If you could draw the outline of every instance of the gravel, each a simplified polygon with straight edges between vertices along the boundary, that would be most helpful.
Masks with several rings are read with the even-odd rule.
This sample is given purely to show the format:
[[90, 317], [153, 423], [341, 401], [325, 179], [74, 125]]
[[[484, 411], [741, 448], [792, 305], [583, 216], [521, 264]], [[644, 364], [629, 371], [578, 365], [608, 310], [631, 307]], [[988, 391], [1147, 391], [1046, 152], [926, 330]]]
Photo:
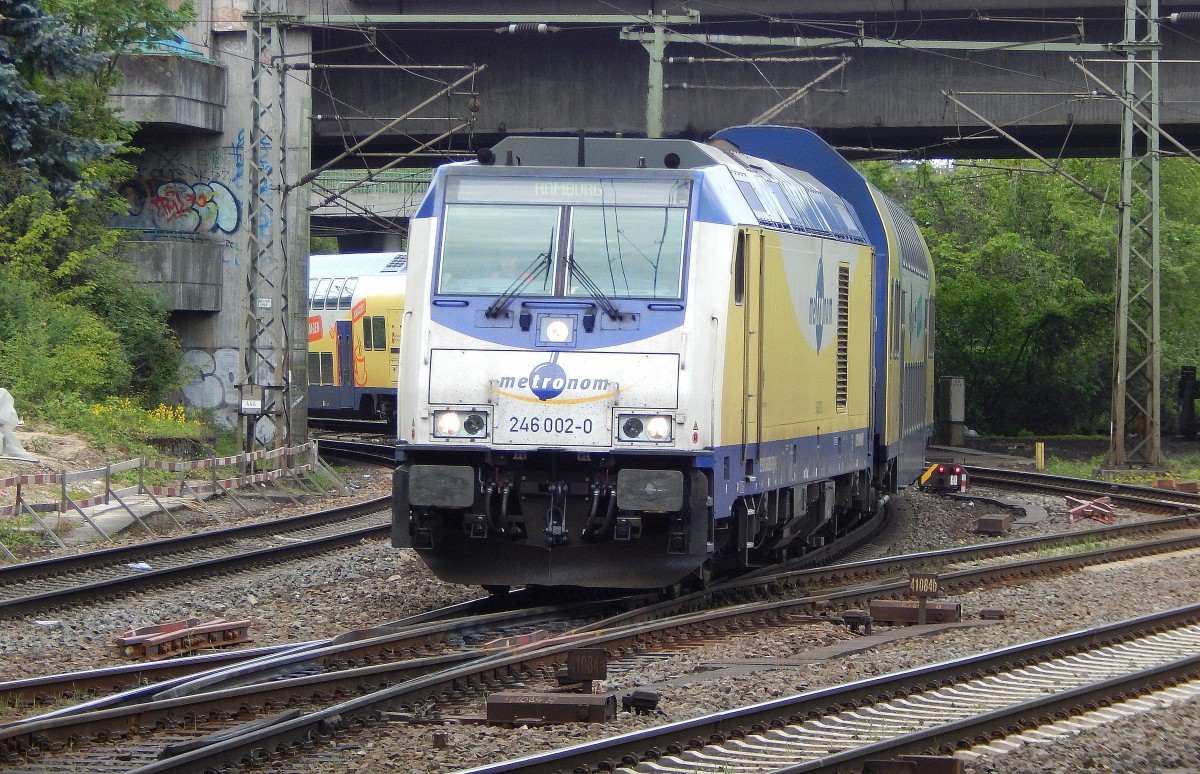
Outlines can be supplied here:
[[[1068, 576], [1002, 588], [976, 589], [945, 600], [960, 603], [966, 619], [989, 607], [1009, 611], [1003, 622], [902, 639], [848, 657], [738, 675], [703, 669], [707, 663], [734, 659], [796, 657], [823, 645], [858, 636], [832, 623], [771, 630], [665, 654], [628, 672], [612, 672], [601, 688], [606, 691], [650, 685], [662, 695], [657, 712], [644, 716], [621, 712], [611, 723], [514, 729], [473, 724], [412, 726], [397, 722], [370, 729], [338, 747], [266, 770], [315, 774], [352, 770], [439, 774], [737, 706], [1002, 647], [1195, 602], [1200, 552], [1088, 568]], [[394, 550], [384, 542], [352, 546], [321, 557], [222, 578], [211, 583], [196, 582], [99, 605], [47, 613], [38, 620], [8, 621], [0, 629], [0, 659], [7, 679], [122, 663], [107, 645], [127, 628], [189, 617], [249, 618], [254, 641], [263, 644], [325, 637], [479, 596], [477, 591], [437, 581], [410, 552]], [[1200, 740], [1192, 732], [1200, 720], [1200, 701], [1184, 701], [1054, 741], [1052, 745], [1026, 744], [1005, 755], [989, 755], [965, 763], [967, 773], [1053, 774], [1059, 772], [1200, 772]], [[973, 532], [977, 518], [1001, 512], [983, 499], [951, 500], [911, 490], [901, 496], [905, 525], [884, 549], [889, 553], [909, 553], [987, 540]], [[1100, 526], [1087, 520], [1070, 525], [1061, 499], [997, 492], [998, 497], [1043, 505], [1051, 515], [1046, 521], [1014, 530], [1008, 538]], [[360, 499], [386, 493], [386, 477], [376, 474], [360, 482]], [[1146, 518], [1118, 509], [1118, 523]], [[313, 498], [307, 508], [329, 507], [333, 499]]]

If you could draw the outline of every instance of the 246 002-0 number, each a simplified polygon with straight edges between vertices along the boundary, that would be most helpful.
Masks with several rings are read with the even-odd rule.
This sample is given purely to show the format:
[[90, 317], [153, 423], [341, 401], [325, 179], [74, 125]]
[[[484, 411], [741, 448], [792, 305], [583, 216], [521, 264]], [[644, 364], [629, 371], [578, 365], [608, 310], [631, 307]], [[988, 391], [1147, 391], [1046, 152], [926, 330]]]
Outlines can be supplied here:
[[590, 434], [593, 429], [593, 422], [590, 418], [579, 421], [568, 417], [545, 417], [513, 416], [509, 418], [509, 432], [560, 434], [571, 434], [575, 433]]

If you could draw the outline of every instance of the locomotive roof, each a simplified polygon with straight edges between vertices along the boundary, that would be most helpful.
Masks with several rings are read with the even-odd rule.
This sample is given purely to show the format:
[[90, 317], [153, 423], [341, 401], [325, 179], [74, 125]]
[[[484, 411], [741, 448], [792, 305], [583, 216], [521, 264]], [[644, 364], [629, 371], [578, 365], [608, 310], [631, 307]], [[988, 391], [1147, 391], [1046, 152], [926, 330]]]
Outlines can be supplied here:
[[[808, 171], [803, 158], [792, 155], [785, 162], [776, 157], [747, 153], [718, 134], [708, 144], [681, 139], [508, 136], [489, 150], [481, 151], [477, 162], [468, 162], [465, 167], [491, 167], [535, 172], [538, 168], [549, 168], [564, 173], [571, 169], [701, 170], [724, 166], [734, 176], [740, 190], [727, 192], [725, 203], [745, 199], [745, 205], [732, 222], [756, 222], [771, 227], [829, 234], [854, 241], [866, 242], [862, 224], [834, 189]], [[797, 184], [804, 190], [792, 195], [782, 189], [796, 191]], [[824, 145], [829, 154], [837, 155], [830, 146]]]
[[[503, 139], [492, 148], [496, 165], [571, 167], [648, 168], [692, 168], [712, 165], [720, 162], [705, 145], [690, 140], [674, 139], [548, 137], [532, 136], [511, 136]], [[668, 165], [666, 159], [669, 154], [675, 154], [679, 160], [674, 167]]]
[[309, 256], [309, 277], [352, 276], [365, 276], [387, 274], [404, 274], [407, 270], [407, 252], [393, 252], [363, 253], [319, 254]]
[[774, 163], [806, 171], [845, 200], [859, 216], [868, 239], [883, 254], [887, 253], [886, 237], [879, 209], [873, 199], [872, 186], [849, 162], [815, 133], [806, 129], [782, 126], [736, 126], [719, 131], [713, 135], [713, 139], [728, 142], [746, 154], [768, 160]]

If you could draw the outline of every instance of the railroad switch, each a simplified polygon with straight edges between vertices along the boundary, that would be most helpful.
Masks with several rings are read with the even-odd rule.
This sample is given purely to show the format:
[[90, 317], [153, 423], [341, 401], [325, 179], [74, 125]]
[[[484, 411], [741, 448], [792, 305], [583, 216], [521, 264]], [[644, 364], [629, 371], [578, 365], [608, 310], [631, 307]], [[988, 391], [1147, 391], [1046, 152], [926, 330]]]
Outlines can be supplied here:
[[624, 711], [640, 715], [648, 714], [656, 709], [661, 697], [659, 693], [643, 689], [638, 689], [621, 697], [622, 707]]
[[1111, 498], [1106, 496], [1094, 500], [1088, 501], [1066, 496], [1066, 501], [1068, 506], [1069, 524], [1084, 518], [1090, 518], [1100, 522], [1110, 524], [1115, 521], [1115, 512]]
[[558, 723], [597, 723], [615, 719], [617, 713], [615, 695], [548, 693], [498, 693], [487, 696], [487, 722], [492, 723], [520, 725], [534, 725]]
[[868, 636], [872, 634], [872, 618], [869, 612], [859, 609], [850, 609], [843, 612], [841, 617], [844, 624], [848, 626], [851, 632], [857, 633], [860, 626], [864, 627], [864, 633]]
[[140, 658], [155, 660], [194, 652], [198, 650], [218, 648], [251, 641], [249, 635], [250, 621], [217, 619], [206, 623], [200, 623], [200, 619], [193, 618], [157, 625], [146, 626], [126, 631], [123, 636], [116, 637], [113, 644], [119, 655], [135, 659]]
[[[918, 623], [919, 613], [919, 603], [911, 600], [873, 600], [870, 605], [870, 614], [874, 620], [895, 623]], [[957, 603], [937, 602], [927, 602], [926, 607], [926, 615], [928, 623], [951, 623], [961, 621], [961, 605]]]
[[1006, 534], [1009, 530], [1014, 519], [1013, 514], [1004, 514], [980, 517], [977, 523], [976, 532], [991, 536]]
[[572, 685], [582, 688], [585, 684], [590, 690], [592, 682], [598, 680], [603, 680], [607, 678], [607, 665], [608, 651], [602, 648], [579, 648], [568, 651], [566, 667], [556, 672], [556, 679], [561, 686]]
[[870, 760], [866, 761], [862, 770], [862, 774], [963, 774], [963, 763], [960, 759], [949, 756], [911, 755], [905, 755], [893, 760]]

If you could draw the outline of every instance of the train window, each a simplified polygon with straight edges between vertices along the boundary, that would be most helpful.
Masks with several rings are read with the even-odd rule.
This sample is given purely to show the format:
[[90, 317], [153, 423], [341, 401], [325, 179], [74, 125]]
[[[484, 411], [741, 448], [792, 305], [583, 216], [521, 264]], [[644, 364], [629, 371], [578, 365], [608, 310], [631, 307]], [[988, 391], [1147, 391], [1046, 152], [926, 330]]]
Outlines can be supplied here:
[[812, 198], [817, 210], [828, 225], [831, 232], [840, 235], [846, 235], [855, 231], [848, 229], [846, 224], [842, 220], [839, 214], [830, 201], [828, 196], [823, 192], [814, 192]]
[[808, 207], [805, 211], [809, 218], [815, 223], [818, 230], [829, 233], [834, 231], [833, 224], [829, 223], [824, 211], [817, 203], [823, 199], [823, 194], [818, 190], [808, 185], [802, 183], [797, 186], [808, 203]]
[[829, 199], [829, 203], [836, 215], [843, 224], [845, 234], [865, 239], [857, 222], [844, 200], [839, 196], [833, 196]]
[[809, 230], [826, 230], [824, 224], [820, 222], [820, 218], [815, 214], [811, 199], [805, 189], [797, 184], [785, 181], [782, 185], [782, 189], [797, 215], [798, 221], [794, 224], [801, 228]]
[[337, 310], [345, 278], [333, 278], [329, 287], [326, 297], [325, 304], [325, 309]]
[[347, 278], [342, 288], [338, 308], [343, 310], [352, 308], [353, 294], [358, 281], [356, 277]]
[[901, 299], [900, 286], [900, 280], [894, 279], [892, 283], [890, 319], [889, 325], [891, 336], [891, 355], [892, 359], [899, 358], [901, 354], [900, 347], [900, 303]]
[[767, 184], [776, 199], [777, 205], [781, 210], [789, 222], [794, 226], [802, 228], [808, 228], [804, 221], [796, 211], [791, 201], [782, 188], [777, 182], [769, 180]]
[[685, 212], [682, 207], [606, 207], [574, 206], [572, 210], [571, 226], [572, 264], [569, 271], [566, 293], [572, 296], [589, 295], [593, 284], [608, 296], [632, 298], [678, 298], [681, 292]]
[[382, 316], [364, 316], [362, 320], [364, 349], [370, 351], [381, 351], [387, 349], [386, 317]]
[[329, 278], [320, 278], [317, 282], [316, 289], [313, 294], [311, 305], [314, 310], [324, 310], [326, 307], [326, 297], [332, 280]]
[[525, 275], [529, 275], [519, 295], [546, 295], [552, 293], [554, 273], [552, 267], [559, 230], [560, 207], [547, 205], [491, 204], [451, 204], [446, 207], [438, 288], [440, 293], [497, 295], [504, 292]]
[[317, 353], [312, 351], [308, 355], [308, 385], [334, 385], [333, 352]]

